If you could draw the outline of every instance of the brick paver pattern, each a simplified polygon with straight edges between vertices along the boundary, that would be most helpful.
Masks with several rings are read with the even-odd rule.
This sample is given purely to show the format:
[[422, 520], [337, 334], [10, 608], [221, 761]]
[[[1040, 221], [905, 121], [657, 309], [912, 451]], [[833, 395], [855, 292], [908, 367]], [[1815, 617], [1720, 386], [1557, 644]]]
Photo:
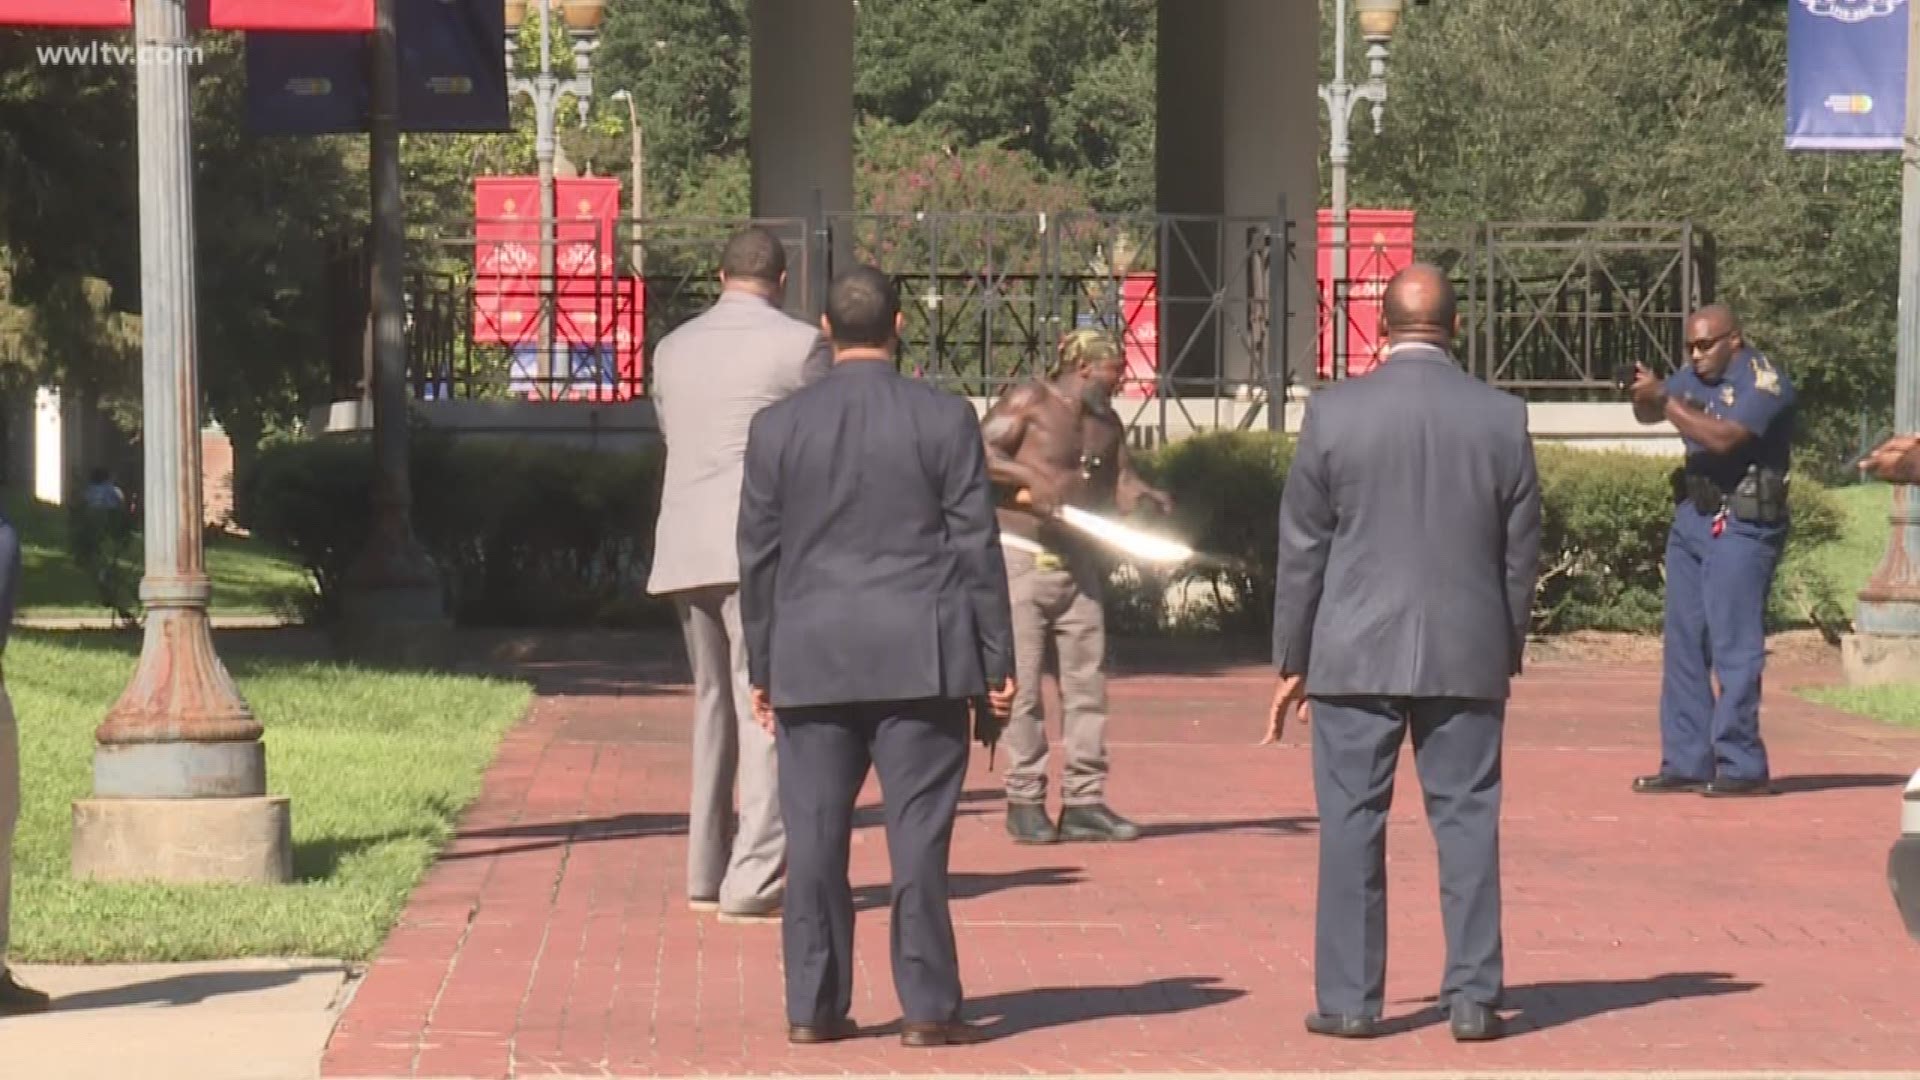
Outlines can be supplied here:
[[1144, 1072], [1333, 1070], [1920, 1069], [1920, 947], [1906, 937], [1891, 904], [1884, 867], [1904, 779], [1920, 762], [1920, 736], [1805, 703], [1783, 688], [1820, 672], [1771, 671], [1764, 720], [1782, 796], [1748, 801], [1631, 794], [1630, 778], [1657, 765], [1657, 670], [1645, 666], [1539, 665], [1519, 683], [1508, 723], [1504, 828], [1505, 936], [1512, 1038], [1492, 1044], [1455, 1045], [1431, 1004], [1443, 963], [1435, 861], [1408, 749], [1390, 827], [1389, 1037], [1353, 1043], [1308, 1035], [1317, 839], [1306, 731], [1257, 747], [1272, 675], [1255, 664], [1173, 672], [1127, 666], [1112, 684], [1112, 801], [1148, 829], [1134, 844], [1017, 847], [1004, 836], [999, 778], [976, 752], [953, 845], [955, 909], [968, 1009], [994, 1036], [981, 1046], [927, 1050], [900, 1047], [888, 963], [887, 860], [871, 782], [852, 851], [859, 918], [855, 1017], [867, 1034], [831, 1047], [787, 1046], [777, 925], [736, 926], [688, 911], [684, 895], [689, 699], [670, 643], [628, 664], [552, 665], [532, 714], [507, 739], [457, 837], [420, 887], [337, 1027], [324, 1064], [326, 1076], [510, 1077], [604, 1075]]

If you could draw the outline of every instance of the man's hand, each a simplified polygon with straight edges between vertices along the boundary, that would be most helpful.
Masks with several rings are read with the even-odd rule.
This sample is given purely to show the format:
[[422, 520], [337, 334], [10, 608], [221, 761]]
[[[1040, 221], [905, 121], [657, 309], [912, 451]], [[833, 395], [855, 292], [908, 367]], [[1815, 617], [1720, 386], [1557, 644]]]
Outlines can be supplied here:
[[1281, 676], [1277, 683], [1269, 712], [1267, 733], [1259, 745], [1267, 745], [1279, 743], [1284, 736], [1288, 712], [1296, 712], [1302, 725], [1310, 722], [1310, 708], [1306, 695], [1305, 677], [1301, 675]]
[[1629, 395], [1634, 405], [1639, 408], [1650, 409], [1659, 406], [1664, 386], [1663, 382], [1642, 364], [1635, 362], [1635, 378], [1629, 389]]
[[1140, 498], [1154, 504], [1162, 515], [1171, 515], [1175, 505], [1172, 495], [1158, 488], [1146, 487], [1141, 491]]
[[770, 735], [775, 733], [776, 717], [767, 690], [754, 686], [751, 690], [751, 701], [755, 722]]
[[990, 689], [987, 695], [992, 713], [998, 719], [1004, 721], [1010, 718], [1017, 687], [1015, 679], [1010, 675], [999, 689]]
[[1050, 478], [1036, 475], [1031, 482], [1017, 493], [1015, 497], [1016, 504], [1029, 508], [1041, 516], [1050, 517], [1063, 508], [1064, 496], [1060, 486]]
[[1912, 484], [1920, 481], [1920, 434], [1895, 435], [1886, 440], [1858, 462], [1858, 467], [1869, 476], [1887, 482]]

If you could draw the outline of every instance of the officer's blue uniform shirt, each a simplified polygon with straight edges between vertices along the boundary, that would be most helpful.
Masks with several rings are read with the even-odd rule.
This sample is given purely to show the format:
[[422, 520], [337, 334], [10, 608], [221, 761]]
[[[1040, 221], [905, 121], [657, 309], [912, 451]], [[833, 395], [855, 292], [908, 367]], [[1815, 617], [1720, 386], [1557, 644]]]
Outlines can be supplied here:
[[1689, 363], [1670, 375], [1666, 383], [1666, 394], [1676, 400], [1687, 399], [1704, 406], [1708, 415], [1737, 422], [1755, 436], [1728, 454], [1714, 454], [1690, 439], [1684, 439], [1688, 472], [1708, 477], [1729, 493], [1742, 480], [1751, 464], [1784, 474], [1788, 471], [1791, 456], [1792, 420], [1795, 392], [1790, 380], [1760, 352], [1747, 346], [1734, 356], [1719, 379], [1710, 383], [1702, 379]]

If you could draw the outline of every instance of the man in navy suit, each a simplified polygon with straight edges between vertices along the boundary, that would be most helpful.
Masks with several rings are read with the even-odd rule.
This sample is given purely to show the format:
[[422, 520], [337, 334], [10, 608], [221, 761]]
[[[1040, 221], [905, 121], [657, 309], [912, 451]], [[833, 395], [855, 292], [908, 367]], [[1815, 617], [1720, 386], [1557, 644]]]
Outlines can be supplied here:
[[828, 1042], [855, 1034], [851, 1019], [854, 912], [848, 873], [853, 810], [870, 766], [880, 775], [892, 873], [892, 971], [903, 1014], [902, 1040], [913, 1047], [977, 1042], [978, 1033], [959, 1019], [962, 994], [949, 901], [948, 866], [954, 820], [968, 762], [970, 703], [983, 699], [1001, 720], [1012, 710], [1014, 661], [1008, 587], [978, 421], [967, 401], [898, 374], [892, 361], [901, 326], [897, 290], [879, 270], [859, 266], [832, 283], [823, 324], [835, 354], [829, 375], [755, 415], [749, 431], [738, 524], [741, 606], [755, 714], [775, 733], [782, 816], [788, 836], [788, 876], [782, 922], [790, 1042]]

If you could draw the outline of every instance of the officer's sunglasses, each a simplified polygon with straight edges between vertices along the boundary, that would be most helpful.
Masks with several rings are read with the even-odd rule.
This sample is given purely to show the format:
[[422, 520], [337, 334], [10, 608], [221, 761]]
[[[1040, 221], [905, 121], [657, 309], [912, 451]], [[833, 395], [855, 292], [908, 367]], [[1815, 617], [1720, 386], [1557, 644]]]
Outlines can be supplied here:
[[1729, 337], [1733, 331], [1730, 330], [1712, 338], [1698, 339], [1687, 342], [1688, 348], [1694, 352], [1704, 352], [1710, 350]]

